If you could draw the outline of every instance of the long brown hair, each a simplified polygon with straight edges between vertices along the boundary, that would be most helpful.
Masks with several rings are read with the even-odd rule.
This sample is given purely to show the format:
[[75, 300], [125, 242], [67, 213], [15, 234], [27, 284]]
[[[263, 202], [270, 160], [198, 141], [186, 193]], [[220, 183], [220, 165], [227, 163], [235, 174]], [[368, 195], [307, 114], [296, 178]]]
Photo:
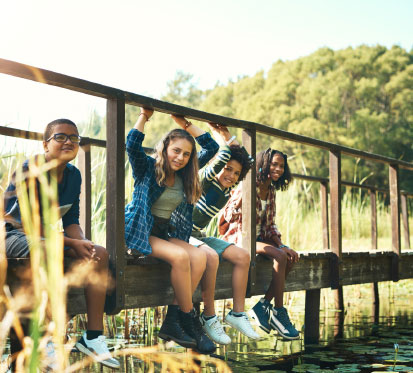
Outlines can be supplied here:
[[167, 149], [172, 140], [179, 139], [184, 139], [190, 142], [192, 146], [191, 154], [187, 164], [184, 168], [180, 169], [177, 173], [182, 179], [187, 202], [194, 205], [200, 197], [202, 192], [198, 174], [199, 168], [198, 157], [197, 157], [195, 140], [189, 133], [182, 129], [174, 129], [167, 134], [157, 145], [155, 148], [155, 152], [154, 157], [156, 162], [155, 167], [156, 180], [159, 186], [165, 185], [166, 179], [171, 172], [171, 170], [167, 158]]

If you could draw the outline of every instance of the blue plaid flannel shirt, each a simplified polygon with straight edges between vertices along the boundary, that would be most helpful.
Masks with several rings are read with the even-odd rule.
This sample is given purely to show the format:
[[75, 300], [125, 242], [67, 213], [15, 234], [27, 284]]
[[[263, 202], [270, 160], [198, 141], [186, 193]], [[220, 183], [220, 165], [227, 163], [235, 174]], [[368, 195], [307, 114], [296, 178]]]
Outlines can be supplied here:
[[[134, 180], [134, 188], [132, 200], [125, 208], [125, 240], [128, 249], [136, 250], [145, 255], [149, 255], [152, 251], [149, 241], [149, 236], [152, 229], [154, 220], [151, 211], [152, 204], [157, 200], [164, 190], [164, 187], [159, 186], [156, 181], [155, 174], [155, 159], [146, 155], [142, 147], [142, 143], [145, 135], [136, 129], [132, 129], [127, 136], [126, 147], [132, 169]], [[184, 200], [173, 213], [171, 217], [171, 223], [176, 229], [171, 236], [188, 242], [192, 229], [192, 219], [193, 205], [188, 203]], [[195, 139], [202, 148], [198, 153], [199, 167], [202, 168], [215, 154], [218, 150], [219, 146], [212, 138], [208, 132]]]

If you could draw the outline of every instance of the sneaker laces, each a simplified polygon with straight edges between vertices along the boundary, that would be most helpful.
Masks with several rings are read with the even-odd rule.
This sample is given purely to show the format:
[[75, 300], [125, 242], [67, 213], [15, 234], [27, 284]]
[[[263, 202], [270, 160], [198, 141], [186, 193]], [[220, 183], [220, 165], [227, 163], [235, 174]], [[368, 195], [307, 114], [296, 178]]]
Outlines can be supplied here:
[[224, 331], [223, 327], [218, 318], [219, 317], [215, 317], [211, 324], [210, 325], [211, 328], [220, 336], [226, 335], [225, 331]]
[[242, 317], [242, 318], [245, 322], [244, 327], [245, 327], [251, 331], [254, 331], [255, 332], [252, 326], [246, 313], [244, 312], [241, 317]]
[[205, 334], [204, 333], [204, 332], [201, 324], [199, 319], [196, 315], [193, 317], [191, 317], [191, 321], [192, 321], [194, 327], [194, 331], [199, 335]]
[[268, 318], [267, 323], [270, 324], [271, 316], [271, 311], [272, 307], [270, 303], [268, 303], [264, 302], [263, 305], [264, 311]]
[[105, 341], [106, 337], [103, 335], [101, 335], [97, 337], [97, 342], [99, 346], [99, 350], [100, 348], [99, 354], [106, 354], [110, 355], [110, 352]]
[[284, 306], [277, 311], [277, 317], [281, 322], [284, 325], [288, 327], [288, 326], [292, 326], [292, 324], [289, 318], [287, 310], [286, 310]]

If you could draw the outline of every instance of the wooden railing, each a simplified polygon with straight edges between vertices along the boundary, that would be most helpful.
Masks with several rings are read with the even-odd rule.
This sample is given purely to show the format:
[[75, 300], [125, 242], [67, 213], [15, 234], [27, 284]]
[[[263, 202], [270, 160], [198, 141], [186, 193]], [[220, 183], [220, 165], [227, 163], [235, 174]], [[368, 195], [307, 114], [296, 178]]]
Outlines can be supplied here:
[[[223, 125], [243, 129], [242, 142], [254, 158], [256, 151], [256, 134], [260, 133], [286, 140], [322, 149], [329, 152], [329, 178], [316, 178], [311, 176], [297, 175], [295, 177], [320, 183], [323, 226], [323, 247], [326, 252], [303, 255], [300, 263], [290, 275], [286, 286], [287, 290], [306, 290], [306, 325], [306, 341], [315, 341], [318, 330], [318, 313], [321, 287], [337, 289], [337, 307], [343, 309], [342, 285], [390, 280], [396, 281], [400, 278], [413, 278], [413, 255], [406, 253], [401, 263], [400, 216], [402, 212], [406, 243], [410, 249], [407, 200], [412, 194], [400, 192], [399, 169], [413, 170], [413, 163], [399, 160], [284, 131], [257, 123], [225, 117], [158, 100], [4, 59], [0, 59], [0, 73], [6, 74], [107, 99], [106, 141], [83, 138], [79, 155], [79, 165], [83, 178], [81, 201], [81, 223], [88, 238], [91, 234], [91, 167], [90, 146], [106, 147], [107, 155], [106, 208], [106, 246], [111, 256], [116, 284], [112, 297], [111, 312], [116, 313], [125, 308], [167, 304], [172, 298], [172, 289], [165, 273], [168, 269], [167, 265], [159, 264], [149, 269], [139, 264], [150, 262], [145, 260], [127, 265], [125, 257], [124, 223], [125, 183], [125, 105], [128, 104], [152, 109], [159, 112], [178, 115], [199, 121], [219, 123]], [[392, 230], [392, 242], [391, 253], [359, 253], [343, 254], [341, 210], [342, 186], [366, 188], [370, 191], [372, 211], [371, 227], [373, 251], [377, 249], [377, 229], [376, 196], [377, 191], [388, 193], [390, 197]], [[268, 284], [271, 276], [271, 263], [255, 255], [256, 232], [255, 227], [255, 205], [256, 198], [255, 171], [253, 167], [243, 184], [243, 246], [251, 249], [251, 262], [248, 295], [263, 294], [264, 285]], [[354, 157], [385, 164], [389, 170], [389, 190], [369, 186], [343, 181], [341, 177], [341, 155]], [[220, 266], [216, 298], [231, 297], [230, 277], [230, 267], [224, 263]], [[41, 140], [41, 135], [37, 133], [0, 127], [1, 135]], [[84, 306], [74, 302], [74, 312], [84, 311]], [[139, 286], [143, 278], [148, 279], [143, 287]], [[327, 209], [329, 199], [331, 210]]]

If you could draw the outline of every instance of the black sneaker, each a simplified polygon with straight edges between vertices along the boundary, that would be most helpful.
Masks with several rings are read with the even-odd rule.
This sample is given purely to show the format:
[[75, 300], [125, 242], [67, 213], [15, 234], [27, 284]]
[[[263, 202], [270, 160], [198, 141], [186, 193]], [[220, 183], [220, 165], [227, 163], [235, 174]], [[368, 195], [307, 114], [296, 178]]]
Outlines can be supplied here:
[[299, 333], [291, 322], [289, 318], [287, 310], [284, 307], [276, 308], [273, 307], [272, 310], [273, 316], [271, 319], [271, 326], [278, 331], [279, 334], [286, 339], [290, 340], [299, 339]]
[[178, 315], [179, 310], [178, 306], [168, 306], [167, 314], [158, 334], [159, 337], [167, 341], [173, 340], [173, 341], [182, 346], [188, 348], [196, 348], [197, 344], [196, 340], [192, 337], [188, 335], [182, 327]]
[[196, 345], [195, 350], [202, 354], [209, 354], [213, 353], [216, 349], [215, 345], [208, 337], [204, 332], [200, 323], [199, 318], [194, 310], [190, 311], [189, 313], [185, 313], [179, 310], [179, 316], [180, 322], [183, 328], [188, 335], [192, 337], [196, 340]]
[[273, 328], [271, 322], [272, 315], [271, 310], [272, 312], [272, 307], [270, 302], [264, 298], [261, 298], [253, 308], [249, 311], [249, 315], [256, 324], [258, 326], [267, 333], [270, 333]]

